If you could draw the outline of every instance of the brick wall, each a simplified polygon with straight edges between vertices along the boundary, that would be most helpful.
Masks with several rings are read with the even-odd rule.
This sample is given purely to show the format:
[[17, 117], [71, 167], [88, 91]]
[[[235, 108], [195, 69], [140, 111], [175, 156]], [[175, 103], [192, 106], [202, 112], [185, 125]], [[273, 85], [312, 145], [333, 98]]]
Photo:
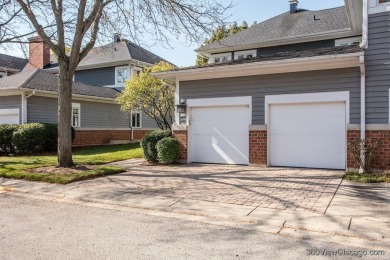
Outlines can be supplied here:
[[263, 165], [267, 165], [267, 131], [263, 130], [261, 131], [257, 131], [251, 130], [249, 133], [249, 163], [252, 164]]
[[80, 146], [103, 145], [107, 145], [112, 142], [119, 141], [129, 141], [127, 142], [136, 141], [140, 141], [143, 137], [150, 130], [134, 130], [134, 138], [135, 139], [131, 140], [131, 130], [76, 130], [75, 138], [73, 142], [73, 146]]
[[[383, 170], [390, 169], [390, 131], [376, 131], [370, 130], [366, 132], [366, 138], [368, 138], [379, 139], [383, 141], [383, 145], [380, 154], [378, 162], [373, 166], [374, 169], [378, 169]], [[347, 135], [348, 141], [350, 141], [356, 139], [360, 139], [360, 131], [354, 130], [349, 130]], [[347, 158], [348, 168], [357, 168], [359, 167], [353, 158], [353, 156], [349, 153], [348, 152]]]
[[188, 148], [188, 132], [185, 130], [179, 130], [181, 131], [174, 130], [173, 132], [173, 136], [180, 141], [180, 148], [179, 161], [183, 162], [187, 162], [188, 158], [187, 156]]

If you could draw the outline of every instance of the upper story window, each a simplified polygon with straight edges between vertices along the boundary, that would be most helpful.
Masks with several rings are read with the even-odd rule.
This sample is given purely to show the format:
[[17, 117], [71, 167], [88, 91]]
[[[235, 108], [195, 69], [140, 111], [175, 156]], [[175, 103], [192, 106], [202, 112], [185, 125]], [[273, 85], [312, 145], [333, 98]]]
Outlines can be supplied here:
[[232, 57], [231, 53], [223, 53], [221, 54], [215, 54], [211, 55], [211, 57], [209, 59], [209, 63], [218, 63], [230, 61], [232, 58]]
[[126, 80], [130, 79], [130, 67], [128, 66], [123, 66], [119, 67], [116, 67], [115, 70], [115, 85], [118, 85], [123, 86]]
[[353, 38], [349, 38], [339, 39], [335, 40], [335, 46], [348, 46], [356, 44], [359, 44], [362, 40], [362, 38], [360, 37], [351, 37]]
[[132, 111], [131, 114], [131, 122], [132, 128], [139, 128], [143, 127], [141, 125], [141, 112], [137, 111]]
[[80, 127], [80, 119], [81, 121], [80, 114], [81, 116], [80, 104], [78, 103], [72, 103], [72, 127]]
[[247, 50], [245, 51], [239, 51], [234, 53], [234, 59], [236, 60], [247, 59], [251, 58], [256, 57], [256, 55], [257, 51], [255, 50]]
[[390, 0], [379, 0], [379, 3], [385, 3], [389, 2], [390, 4]]
[[7, 76], [7, 73], [5, 72], [0, 72], [0, 78], [3, 78]]

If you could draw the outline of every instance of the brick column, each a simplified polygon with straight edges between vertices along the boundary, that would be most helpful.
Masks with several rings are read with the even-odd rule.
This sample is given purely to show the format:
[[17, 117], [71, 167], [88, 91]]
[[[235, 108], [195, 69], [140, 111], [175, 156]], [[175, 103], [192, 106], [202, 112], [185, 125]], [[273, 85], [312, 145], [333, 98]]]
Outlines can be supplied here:
[[173, 136], [180, 141], [180, 148], [179, 161], [183, 163], [187, 163], [188, 161], [188, 131], [186, 126], [181, 126], [173, 125]]
[[249, 163], [255, 165], [260, 165], [264, 166], [267, 165], [267, 130], [250, 130], [249, 133]]
[[[379, 170], [385, 170], [390, 169], [390, 130], [366, 130], [366, 139], [378, 139], [383, 141], [383, 144], [380, 153], [378, 161], [373, 167], [374, 169]], [[348, 130], [347, 138], [348, 142], [354, 140], [360, 140], [360, 131], [356, 130]], [[357, 169], [359, 167], [352, 155], [348, 150], [347, 159], [347, 164], [348, 168]]]

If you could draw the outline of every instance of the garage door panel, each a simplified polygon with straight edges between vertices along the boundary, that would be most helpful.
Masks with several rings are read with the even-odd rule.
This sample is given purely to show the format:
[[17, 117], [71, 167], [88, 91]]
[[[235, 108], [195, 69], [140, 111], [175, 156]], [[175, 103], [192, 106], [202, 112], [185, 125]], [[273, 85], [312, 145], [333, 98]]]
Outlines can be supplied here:
[[19, 110], [17, 109], [0, 109], [0, 124], [19, 124]]
[[278, 105], [271, 105], [270, 114], [270, 139], [271, 165], [276, 166], [306, 167], [317, 168], [345, 169], [346, 156], [346, 122], [345, 118], [346, 110], [346, 106], [344, 102], [338, 103], [312, 103], [300, 104]]
[[249, 164], [249, 127], [251, 120], [250, 115], [249, 106], [232, 106], [230, 107], [218, 107], [196, 108], [191, 108], [190, 135], [190, 142], [189, 146], [191, 162], [215, 163], [228, 164]]
[[234, 121], [235, 126], [230, 122], [223, 121], [219, 120], [209, 121], [197, 121], [194, 120], [190, 123], [192, 123], [192, 127], [191, 129], [193, 134], [197, 134], [210, 135], [214, 134], [217, 135], [231, 135], [242, 134], [243, 130], [242, 131], [242, 127], [237, 127], [237, 125], [243, 125], [247, 127], [249, 127], [247, 120], [240, 120]]

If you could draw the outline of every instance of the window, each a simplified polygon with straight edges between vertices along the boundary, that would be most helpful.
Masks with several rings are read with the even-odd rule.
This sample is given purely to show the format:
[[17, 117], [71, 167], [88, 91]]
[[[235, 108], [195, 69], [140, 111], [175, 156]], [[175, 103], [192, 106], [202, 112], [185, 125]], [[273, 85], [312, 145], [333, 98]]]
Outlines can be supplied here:
[[80, 127], [80, 104], [78, 103], [73, 103], [72, 106], [72, 126], [75, 127]]
[[141, 112], [133, 111], [132, 110], [131, 117], [131, 124], [132, 128], [141, 128]]
[[256, 57], [257, 51], [255, 50], [248, 50], [244, 51], [239, 51], [234, 53], [234, 59], [236, 60], [249, 59], [255, 57]]
[[115, 85], [118, 85], [123, 86], [126, 80], [130, 79], [130, 67], [128, 66], [125, 66], [121, 67], [116, 67], [115, 70], [116, 75], [115, 76]]
[[353, 38], [336, 39], [335, 42], [335, 46], [347, 46], [359, 44], [362, 40], [362, 38], [360, 37], [351, 37]]
[[231, 60], [232, 58], [232, 54], [230, 53], [223, 53], [219, 54], [215, 54], [211, 55], [211, 57], [209, 59], [209, 63], [214, 63], [227, 62]]
[[7, 76], [6, 72], [0, 72], [0, 78], [3, 78]]
[[379, 0], [379, 3], [385, 3], [390, 2], [390, 0]]

